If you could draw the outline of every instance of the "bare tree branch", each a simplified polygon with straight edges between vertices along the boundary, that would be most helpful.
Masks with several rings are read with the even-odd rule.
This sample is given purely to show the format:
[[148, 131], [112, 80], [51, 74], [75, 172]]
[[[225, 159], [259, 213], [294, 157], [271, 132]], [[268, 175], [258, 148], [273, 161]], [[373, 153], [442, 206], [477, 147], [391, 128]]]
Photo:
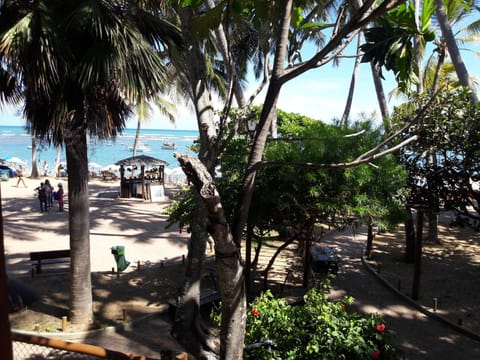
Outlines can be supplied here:
[[287, 166], [292, 167], [310, 169], [329, 168], [340, 169], [349, 168], [364, 164], [370, 164], [370, 162], [376, 159], [380, 158], [396, 151], [410, 143], [418, 140], [418, 136], [414, 135], [393, 147], [379, 153], [371, 155], [367, 158], [357, 159], [351, 162], [324, 164], [326, 163], [304, 163], [296, 162], [264, 161], [257, 163], [250, 171], [259, 170], [260, 168], [271, 167], [283, 167]]
[[278, 141], [286, 142], [305, 141], [328, 141], [340, 139], [356, 137], [361, 135], [361, 134], [365, 133], [365, 129], [355, 133], [344, 135], [339, 136], [319, 137], [297, 137], [271, 138], [268, 140], [269, 142]]
[[402, 133], [408, 128], [417, 122], [422, 118], [425, 113], [430, 107], [430, 106], [433, 101], [444, 87], [443, 87], [433, 94], [429, 100], [421, 109], [418, 113], [411, 121], [406, 124], [398, 131], [387, 138], [377, 146], [371, 149], [365, 153], [359, 156], [356, 160], [361, 160], [367, 156], [368, 156], [384, 146], [392, 140], [397, 137]]
[[285, 72], [280, 80], [283, 83], [287, 82], [311, 69], [318, 67], [326, 56], [344, 43], [345, 39], [347, 39], [349, 34], [354, 33], [354, 35], [363, 27], [367, 24], [405, 1], [406, 0], [389, 0], [381, 2], [379, 6], [374, 9], [366, 16], [363, 15], [369, 12], [375, 1], [374, 0], [370, 0], [365, 2], [362, 6], [354, 15], [346, 25], [338, 31], [337, 35], [330, 40], [326, 45], [309, 60], [298, 66]]

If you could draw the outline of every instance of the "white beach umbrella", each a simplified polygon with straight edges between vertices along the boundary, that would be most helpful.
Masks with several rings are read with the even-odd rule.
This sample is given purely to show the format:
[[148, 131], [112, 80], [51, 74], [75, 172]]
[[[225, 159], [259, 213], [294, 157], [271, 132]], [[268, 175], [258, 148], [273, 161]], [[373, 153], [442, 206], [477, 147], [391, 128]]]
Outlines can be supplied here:
[[88, 168], [91, 170], [94, 170], [103, 168], [103, 165], [101, 165], [97, 163], [93, 162], [89, 162], [88, 164]]
[[24, 165], [27, 164], [21, 159], [17, 157], [8, 157], [4, 159], [7, 162], [12, 163], [10, 164], [21, 165], [19, 164]]

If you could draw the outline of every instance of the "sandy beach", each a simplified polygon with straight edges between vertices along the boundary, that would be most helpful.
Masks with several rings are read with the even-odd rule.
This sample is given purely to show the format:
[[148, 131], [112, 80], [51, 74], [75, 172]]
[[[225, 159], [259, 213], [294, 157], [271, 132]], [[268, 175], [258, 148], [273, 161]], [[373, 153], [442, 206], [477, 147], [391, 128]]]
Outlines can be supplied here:
[[[122, 199], [115, 197], [119, 190], [119, 181], [104, 181], [95, 178], [89, 182], [90, 202], [91, 271], [109, 271], [116, 265], [110, 249], [114, 246], [124, 246], [126, 259], [133, 264], [158, 263], [164, 260], [186, 255], [188, 234], [178, 232], [177, 228], [165, 229], [167, 216], [162, 213], [168, 201], [157, 202], [143, 201], [139, 199]], [[38, 179], [25, 178], [26, 188], [21, 184], [16, 188], [17, 178], [1, 182], [1, 189], [7, 271], [10, 275], [19, 276], [29, 274], [31, 270], [30, 251], [69, 249], [68, 214], [68, 199], [66, 203], [66, 211], [59, 213], [57, 204], [47, 212], [40, 212], [39, 202], [34, 189], [47, 178], [42, 177]], [[56, 190], [58, 182], [63, 184], [68, 196], [67, 178], [58, 179], [48, 178]], [[134, 270], [132, 265], [127, 271]]]

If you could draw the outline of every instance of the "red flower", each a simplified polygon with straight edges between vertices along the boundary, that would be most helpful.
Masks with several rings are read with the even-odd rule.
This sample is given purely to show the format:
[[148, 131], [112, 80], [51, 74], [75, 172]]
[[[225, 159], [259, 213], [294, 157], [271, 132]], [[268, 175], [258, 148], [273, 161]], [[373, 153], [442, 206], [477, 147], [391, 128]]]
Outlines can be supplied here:
[[376, 351], [371, 354], [371, 358], [374, 359], [378, 359], [380, 356], [381, 352], [378, 348]]
[[260, 312], [256, 309], [255, 308], [251, 310], [251, 314], [255, 317], [258, 317], [260, 314]]
[[343, 302], [340, 306], [342, 311], [345, 311], [346, 309], [345, 303], [344, 305]]
[[386, 328], [385, 324], [380, 324], [376, 326], [376, 330], [379, 332], [384, 332], [385, 328]]

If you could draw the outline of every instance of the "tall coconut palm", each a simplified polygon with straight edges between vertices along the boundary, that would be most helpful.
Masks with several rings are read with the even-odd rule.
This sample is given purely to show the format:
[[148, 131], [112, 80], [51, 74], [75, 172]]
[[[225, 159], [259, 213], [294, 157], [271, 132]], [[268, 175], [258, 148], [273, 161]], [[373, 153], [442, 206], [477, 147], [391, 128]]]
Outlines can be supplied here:
[[[72, 254], [70, 300], [70, 320], [83, 327], [88, 325], [92, 317], [92, 305], [90, 267], [87, 135], [94, 135], [101, 139], [115, 137], [124, 127], [125, 121], [131, 112], [127, 102], [128, 98], [145, 97], [159, 90], [163, 83], [162, 73], [164, 68], [162, 58], [156, 49], [168, 38], [168, 46], [175, 46], [171, 39], [180, 40], [177, 29], [156, 16], [144, 13], [132, 3], [122, 3], [106, 0], [65, 1], [51, 0], [41, 0], [33, 2], [12, 1], [4, 1], [0, 14], [0, 61], [21, 83], [21, 91], [24, 101], [24, 114], [32, 134], [55, 145], [65, 144], [68, 173], [70, 247]], [[145, 21], [139, 22], [140, 14]], [[146, 27], [146, 23], [155, 27]]]
[[450, 55], [453, 64], [460, 82], [463, 86], [468, 87], [471, 91], [471, 100], [474, 104], [478, 103], [478, 98], [476, 94], [476, 89], [472, 82], [459, 50], [451, 24], [451, 19], [465, 13], [465, 6], [458, 1], [445, 1], [449, 5], [450, 10], [455, 9], [447, 14], [447, 8], [444, 4], [443, 0], [435, 0], [437, 20]]
[[146, 122], [150, 120], [153, 112], [154, 112], [153, 105], [156, 105], [160, 112], [162, 114], [168, 118], [171, 123], [175, 124], [175, 115], [177, 110], [174, 103], [170, 102], [166, 98], [162, 96], [156, 95], [148, 101], [144, 99], [140, 99], [136, 102], [135, 107], [137, 118], [137, 124], [134, 142], [133, 147], [132, 156], [136, 156], [136, 153], [139, 142], [140, 137], [141, 125]]

